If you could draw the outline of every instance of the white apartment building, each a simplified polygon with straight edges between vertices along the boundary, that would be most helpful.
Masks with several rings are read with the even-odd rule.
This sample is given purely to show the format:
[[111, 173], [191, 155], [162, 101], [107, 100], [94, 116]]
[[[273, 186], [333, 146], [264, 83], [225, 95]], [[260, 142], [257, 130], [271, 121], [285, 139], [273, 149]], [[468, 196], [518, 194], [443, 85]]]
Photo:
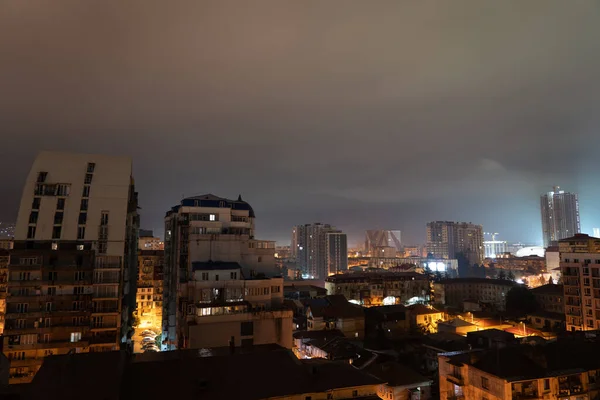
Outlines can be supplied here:
[[69, 352], [108, 351], [127, 346], [131, 331], [131, 315], [135, 306], [138, 216], [137, 211], [137, 197], [132, 176], [132, 160], [126, 157], [49, 152], [41, 152], [35, 160], [24, 185], [15, 232], [15, 238], [9, 269], [7, 308], [4, 351], [11, 360], [11, 382], [29, 381], [38, 368], [44, 356]]
[[578, 234], [572, 237], [559, 241], [560, 262], [564, 291], [564, 303], [566, 318], [566, 327], [568, 331], [600, 329], [600, 238], [595, 238], [585, 234]]
[[182, 320], [181, 310], [177, 306], [178, 302], [191, 302], [194, 298], [188, 298], [187, 284], [194, 279], [193, 262], [231, 262], [238, 263], [248, 278], [258, 274], [277, 275], [275, 259], [275, 242], [254, 239], [254, 225], [255, 215], [251, 206], [240, 198], [232, 200], [209, 194], [186, 198], [168, 212], [165, 218], [165, 261], [164, 278], [165, 282], [163, 318], [163, 336], [168, 349], [183, 347], [182, 336], [178, 334], [178, 321]]

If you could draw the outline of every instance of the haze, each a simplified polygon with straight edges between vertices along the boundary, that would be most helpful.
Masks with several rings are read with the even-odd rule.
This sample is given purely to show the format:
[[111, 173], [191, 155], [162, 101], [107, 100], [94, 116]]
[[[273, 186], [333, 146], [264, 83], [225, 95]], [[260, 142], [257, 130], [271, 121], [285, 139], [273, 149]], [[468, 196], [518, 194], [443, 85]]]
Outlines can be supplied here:
[[243, 196], [257, 211], [257, 237], [289, 242], [291, 225], [318, 221], [335, 225], [349, 233], [353, 242], [361, 241], [364, 229], [402, 229], [405, 243], [424, 243], [426, 221], [442, 219], [476, 222], [507, 240], [540, 242], [539, 195], [557, 184], [580, 195], [582, 226], [584, 233], [600, 225], [599, 185], [600, 151], [600, 7], [597, 2], [553, 0], [458, 1], [340, 0], [314, 1], [34, 1], [4, 0], [0, 5], [0, 183], [0, 220], [14, 221], [24, 180], [35, 154], [42, 149], [131, 155], [142, 209], [142, 227], [162, 233], [164, 212], [186, 195], [212, 193], [226, 197]]

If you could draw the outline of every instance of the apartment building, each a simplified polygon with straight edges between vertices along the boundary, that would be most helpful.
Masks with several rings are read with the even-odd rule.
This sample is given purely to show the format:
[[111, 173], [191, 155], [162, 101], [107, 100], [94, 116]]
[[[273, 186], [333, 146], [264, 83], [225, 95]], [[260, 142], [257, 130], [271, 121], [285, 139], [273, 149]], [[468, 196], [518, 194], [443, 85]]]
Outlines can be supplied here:
[[559, 241], [560, 265], [563, 280], [566, 327], [568, 331], [600, 329], [600, 238], [595, 238], [585, 234], [579, 234]]
[[540, 196], [543, 243], [545, 248], [556, 245], [557, 242], [563, 239], [568, 238], [580, 233], [580, 220], [578, 196], [576, 193], [571, 193], [560, 190], [560, 187], [556, 186], [552, 190]]
[[4, 351], [11, 362], [11, 383], [27, 382], [33, 377], [45, 356], [75, 352], [99, 352], [128, 347], [130, 343], [132, 315], [135, 308], [138, 216], [137, 211], [137, 194], [134, 190], [131, 159], [125, 157], [47, 152], [41, 152], [35, 160], [25, 183], [17, 220], [14, 245], [8, 268], [8, 291], [4, 337]]
[[279, 277], [270, 278], [262, 277], [244, 278], [241, 266], [234, 262], [207, 262], [193, 262], [193, 280], [189, 282], [182, 297], [181, 306], [186, 312], [179, 324], [179, 348], [200, 348], [232, 345], [245, 347], [256, 344], [277, 344], [287, 348], [292, 348], [292, 329], [293, 311], [283, 308], [283, 278]]
[[329, 275], [347, 270], [348, 261], [347, 252], [347, 239], [345, 234], [328, 224], [315, 223], [295, 226], [292, 232], [292, 243], [294, 248], [292, 251], [296, 256], [297, 265], [305, 277], [313, 279], [324, 279]]
[[476, 264], [481, 264], [484, 258], [485, 252], [483, 241], [483, 226], [470, 223], [443, 221], [435, 221], [427, 224], [427, 252], [437, 258], [446, 259], [455, 259], [460, 252], [466, 257], [471, 265]]
[[309, 331], [318, 330], [340, 330], [346, 337], [353, 338], [364, 338], [365, 332], [365, 312], [364, 308], [358, 305], [350, 303], [343, 295], [329, 295], [322, 298], [307, 300], [306, 305], [307, 328]]
[[487, 303], [499, 310], [504, 310], [506, 305], [506, 295], [511, 288], [517, 285], [515, 282], [509, 280], [478, 278], [458, 278], [454, 279], [445, 279], [435, 283], [434, 284], [435, 303], [458, 308], [462, 310], [465, 301], [472, 300]]
[[9, 255], [9, 251], [5, 249], [0, 249], [0, 336], [4, 331], [6, 308], [6, 301], [8, 286], [8, 275]]
[[424, 302], [429, 300], [431, 287], [428, 276], [414, 272], [398, 272], [381, 271], [377, 272], [366, 272], [348, 273], [329, 276], [325, 281], [325, 287], [329, 295], [339, 294], [343, 295], [349, 300], [365, 306], [375, 306], [407, 303], [408, 302]]
[[144, 250], [140, 248], [138, 252], [138, 273], [136, 301], [136, 315], [139, 320], [138, 330], [152, 329], [158, 332], [162, 330], [163, 287], [163, 275], [164, 251], [160, 250]]
[[493, 349], [439, 354], [439, 387], [441, 400], [452, 399], [502, 400], [521, 399], [597, 399], [600, 395], [600, 362], [599, 343], [581, 339], [561, 340], [537, 346], [519, 345]]
[[239, 196], [237, 200], [223, 198], [210, 194], [182, 199], [180, 203], [167, 212], [165, 219], [165, 248], [163, 310], [163, 335], [167, 348], [171, 350], [183, 345], [184, 334], [180, 332], [180, 323], [185, 317], [181, 303], [193, 304], [194, 298], [189, 296], [188, 286], [196, 280], [193, 264], [199, 262], [228, 262], [237, 263], [247, 277], [263, 275], [274, 276], [278, 274], [275, 261], [275, 242], [255, 239], [255, 213], [251, 206]]

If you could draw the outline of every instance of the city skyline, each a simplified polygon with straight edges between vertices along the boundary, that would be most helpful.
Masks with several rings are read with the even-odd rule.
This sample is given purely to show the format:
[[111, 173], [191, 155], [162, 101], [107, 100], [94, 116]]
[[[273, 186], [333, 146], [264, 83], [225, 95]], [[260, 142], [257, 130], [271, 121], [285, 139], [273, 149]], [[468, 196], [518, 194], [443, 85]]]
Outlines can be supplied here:
[[350, 0], [340, 7], [337, 2], [321, 2], [313, 6], [279, 1], [253, 6], [232, 6], [219, 2], [191, 4], [184, 8], [103, 2], [83, 7], [56, 7], [17, 2], [0, 15], [0, 53], [12, 55], [0, 66], [2, 135], [8, 138], [0, 154], [0, 180], [5, 194], [0, 201], [0, 220], [15, 220], [19, 195], [30, 164], [41, 149], [131, 156], [135, 164], [136, 185], [140, 190], [142, 224], [161, 236], [165, 210], [185, 196], [214, 192], [233, 199], [239, 194], [256, 206], [261, 237], [288, 242], [290, 226], [325, 220], [349, 234], [350, 243], [359, 243], [366, 229], [400, 228], [405, 243], [421, 242], [425, 236], [425, 223], [431, 220], [473, 221], [511, 241], [540, 242], [539, 194], [556, 184], [580, 194], [582, 231], [587, 232], [600, 225], [600, 191], [593, 173], [600, 165], [595, 149], [600, 145], [600, 119], [592, 105], [600, 102], [598, 28], [594, 3], [571, 7], [562, 1], [504, 2], [490, 7], [472, 0], [438, 4], [391, 2], [372, 4]]

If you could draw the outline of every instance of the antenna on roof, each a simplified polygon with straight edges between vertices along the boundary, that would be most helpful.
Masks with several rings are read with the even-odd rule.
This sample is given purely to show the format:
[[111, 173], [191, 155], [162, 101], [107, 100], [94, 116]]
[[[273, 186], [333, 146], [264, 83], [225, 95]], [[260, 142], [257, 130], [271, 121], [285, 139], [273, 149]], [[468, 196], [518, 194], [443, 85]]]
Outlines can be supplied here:
[[242, 201], [242, 198], [240, 193], [238, 196], [238, 201]]

